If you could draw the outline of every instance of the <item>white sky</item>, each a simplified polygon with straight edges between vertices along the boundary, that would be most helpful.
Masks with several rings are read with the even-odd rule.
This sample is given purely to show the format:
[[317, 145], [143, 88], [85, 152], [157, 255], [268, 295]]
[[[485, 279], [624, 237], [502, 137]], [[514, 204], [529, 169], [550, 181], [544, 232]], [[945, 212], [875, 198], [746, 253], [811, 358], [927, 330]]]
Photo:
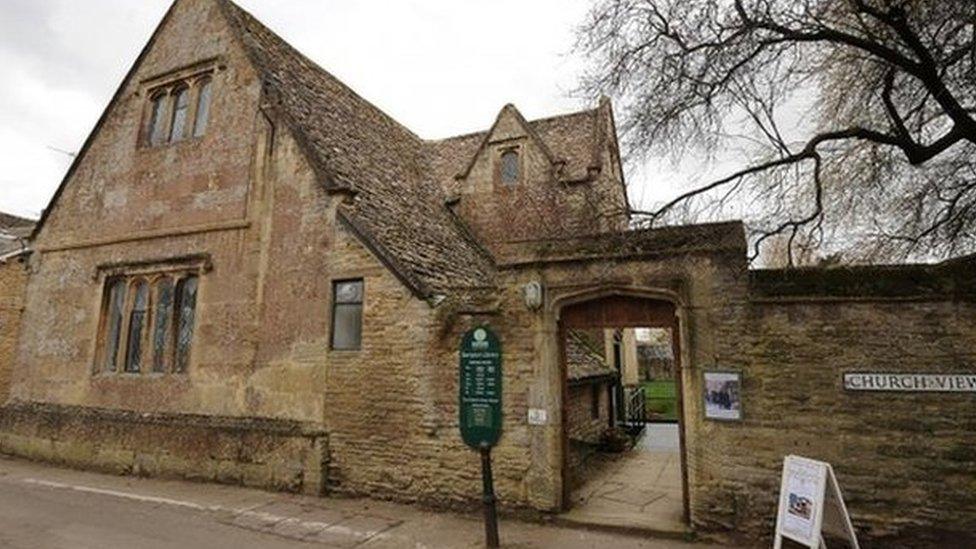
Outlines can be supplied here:
[[[241, 4], [297, 48], [422, 137], [435, 138], [488, 128], [504, 103], [514, 103], [528, 119], [542, 117], [587, 107], [571, 95], [583, 62], [571, 53], [575, 28], [583, 19], [590, 3], [585, 0], [496, 0], [489, 2], [450, 0], [237, 0]], [[77, 152], [130, 65], [169, 6], [170, 0], [0, 0], [0, 66], [5, 68], [0, 97], [0, 211], [38, 217], [70, 164], [71, 157], [50, 148]], [[689, 178], [654, 160], [646, 166], [628, 166], [631, 203], [647, 206], [677, 193], [678, 182]]]

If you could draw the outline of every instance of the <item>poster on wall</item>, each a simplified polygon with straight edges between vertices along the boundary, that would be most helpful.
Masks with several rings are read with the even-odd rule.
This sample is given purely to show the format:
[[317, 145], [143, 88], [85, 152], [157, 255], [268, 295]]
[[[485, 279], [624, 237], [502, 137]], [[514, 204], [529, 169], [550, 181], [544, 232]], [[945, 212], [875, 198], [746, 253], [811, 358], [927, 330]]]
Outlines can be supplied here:
[[741, 373], [729, 371], [704, 371], [704, 407], [706, 419], [730, 421], [737, 421], [742, 419], [741, 385]]
[[791, 455], [784, 459], [774, 545], [776, 549], [781, 547], [783, 538], [787, 538], [814, 549], [824, 547], [823, 534], [828, 533], [845, 540], [855, 549], [859, 547], [857, 539], [832, 468], [829, 463]]

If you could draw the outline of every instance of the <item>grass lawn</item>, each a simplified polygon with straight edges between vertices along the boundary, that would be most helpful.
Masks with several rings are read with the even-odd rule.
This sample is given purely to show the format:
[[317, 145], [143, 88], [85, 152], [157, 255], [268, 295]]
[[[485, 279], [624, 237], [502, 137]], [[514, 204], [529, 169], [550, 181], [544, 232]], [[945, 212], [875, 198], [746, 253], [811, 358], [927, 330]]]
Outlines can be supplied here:
[[649, 381], [642, 384], [645, 390], [646, 400], [646, 407], [648, 419], [655, 420], [664, 420], [677, 421], [676, 398], [676, 383], [672, 380], [664, 380], [662, 381]]

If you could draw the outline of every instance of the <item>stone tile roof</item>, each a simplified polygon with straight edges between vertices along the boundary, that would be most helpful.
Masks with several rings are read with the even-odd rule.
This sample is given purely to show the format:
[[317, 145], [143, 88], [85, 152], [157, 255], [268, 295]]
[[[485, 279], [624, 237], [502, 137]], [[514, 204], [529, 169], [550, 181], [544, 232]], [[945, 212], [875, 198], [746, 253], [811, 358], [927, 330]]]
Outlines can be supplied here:
[[567, 367], [567, 376], [570, 381], [578, 382], [583, 380], [600, 377], [615, 376], [616, 372], [613, 367], [607, 365], [602, 355], [592, 348], [590, 343], [580, 334], [572, 330], [567, 332], [565, 348]]
[[28, 240], [32, 232], [36, 222], [32, 220], [0, 212], [0, 260], [4, 260], [23, 251], [28, 251]]
[[424, 141], [371, 104], [292, 47], [246, 12], [228, 0], [220, 0], [226, 14], [263, 78], [270, 108], [288, 124], [305, 150], [321, 182], [331, 191], [349, 190], [356, 193], [351, 205], [340, 210], [340, 215], [407, 284], [422, 297], [449, 292], [451, 288], [484, 286], [493, 284], [494, 269], [491, 259], [468, 235], [446, 207], [442, 189], [427, 174]]
[[547, 145], [558, 163], [564, 163], [559, 175], [563, 181], [581, 181], [588, 178], [590, 168], [600, 167], [599, 145], [603, 142], [599, 121], [599, 108], [531, 121], [530, 125]]
[[[475, 155], [487, 132], [482, 132], [433, 141], [423, 140], [347, 87], [230, 0], [217, 0], [264, 81], [267, 108], [286, 122], [304, 149], [320, 181], [329, 191], [355, 193], [351, 204], [340, 209], [340, 217], [421, 297], [447, 293], [456, 288], [492, 287], [496, 270], [492, 259], [445, 205], [455, 177]], [[561, 177], [567, 180], [585, 178], [596, 154], [598, 108], [528, 123], [552, 151], [557, 166], [562, 164]]]

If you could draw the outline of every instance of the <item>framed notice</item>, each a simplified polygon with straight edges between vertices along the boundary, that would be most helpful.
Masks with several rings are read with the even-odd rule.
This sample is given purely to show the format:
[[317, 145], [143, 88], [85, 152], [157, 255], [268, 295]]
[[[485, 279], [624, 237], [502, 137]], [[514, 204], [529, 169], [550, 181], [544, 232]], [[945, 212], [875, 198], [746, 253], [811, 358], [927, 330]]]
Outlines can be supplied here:
[[703, 394], [705, 415], [706, 419], [725, 421], [740, 421], [742, 417], [741, 387], [742, 383], [741, 372], [729, 371], [704, 371], [703, 376]]

